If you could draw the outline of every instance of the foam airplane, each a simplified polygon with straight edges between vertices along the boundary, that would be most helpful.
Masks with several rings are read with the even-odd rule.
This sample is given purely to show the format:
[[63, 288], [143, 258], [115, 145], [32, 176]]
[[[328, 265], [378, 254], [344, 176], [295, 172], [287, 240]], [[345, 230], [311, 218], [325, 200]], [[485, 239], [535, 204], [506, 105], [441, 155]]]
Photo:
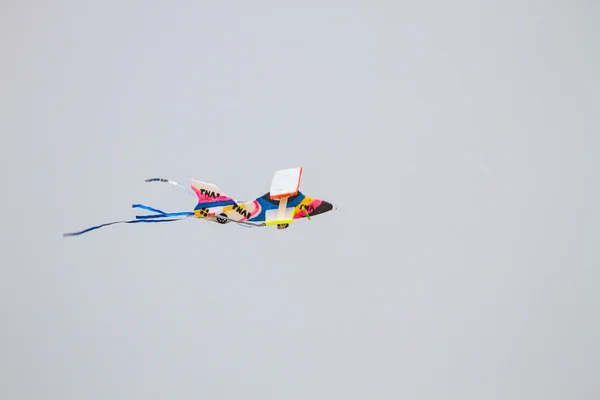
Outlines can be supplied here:
[[193, 211], [169, 213], [141, 204], [133, 204], [132, 207], [146, 210], [154, 213], [149, 215], [138, 215], [135, 220], [110, 222], [89, 228], [79, 232], [62, 234], [65, 236], [76, 236], [106, 226], [121, 223], [130, 223], [171, 222], [193, 217], [221, 224], [233, 222], [246, 227], [260, 227], [276, 225], [278, 229], [286, 229], [297, 219], [313, 217], [337, 209], [330, 202], [306, 196], [299, 191], [302, 174], [302, 167], [298, 167], [275, 171], [269, 192], [253, 200], [244, 202], [236, 200], [226, 194], [213, 184], [191, 179], [191, 191], [176, 182], [162, 178], [149, 178], [145, 182], [163, 182], [181, 187], [193, 195], [197, 196], [198, 202]]

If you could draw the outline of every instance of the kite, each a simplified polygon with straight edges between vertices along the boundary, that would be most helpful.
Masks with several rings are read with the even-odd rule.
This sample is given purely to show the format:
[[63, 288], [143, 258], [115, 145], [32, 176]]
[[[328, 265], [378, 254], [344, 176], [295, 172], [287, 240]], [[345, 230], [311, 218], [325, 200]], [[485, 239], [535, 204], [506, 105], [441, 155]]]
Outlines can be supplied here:
[[120, 224], [172, 222], [193, 217], [221, 224], [227, 224], [232, 222], [245, 227], [260, 227], [276, 225], [278, 229], [287, 229], [294, 220], [302, 218], [310, 219], [314, 216], [338, 209], [334, 205], [326, 201], [306, 196], [299, 191], [302, 172], [302, 167], [277, 170], [272, 179], [270, 190], [262, 196], [250, 201], [238, 201], [227, 195], [216, 186], [212, 184], [191, 179], [191, 190], [180, 184], [171, 180], [163, 178], [149, 178], [145, 182], [160, 182], [178, 186], [197, 198], [198, 202], [193, 211], [175, 212], [167, 212], [141, 204], [133, 204], [132, 208], [144, 209], [152, 214], [146, 215], [137, 215], [135, 220], [114, 221], [91, 227], [78, 232], [64, 233], [62, 237], [75, 236], [110, 225]]

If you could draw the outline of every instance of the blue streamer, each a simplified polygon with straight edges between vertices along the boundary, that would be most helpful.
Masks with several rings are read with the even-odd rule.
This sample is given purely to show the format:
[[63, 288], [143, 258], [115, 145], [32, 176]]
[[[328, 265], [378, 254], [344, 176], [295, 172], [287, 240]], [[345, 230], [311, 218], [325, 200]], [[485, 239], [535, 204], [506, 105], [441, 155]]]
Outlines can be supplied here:
[[182, 189], [187, 193], [194, 197], [197, 197], [196, 193], [182, 185], [174, 181], [164, 178], [150, 178], [145, 180], [145, 182], [159, 182], [168, 183], [176, 186]]
[[145, 205], [139, 204], [134, 204], [133, 203], [132, 208], [137, 208], [144, 209], [151, 212], [155, 212], [156, 213], [165, 215], [166, 214], [164, 211], [150, 207]]
[[151, 219], [166, 218], [170, 218], [184, 216], [191, 216], [195, 214], [192, 212], [178, 212], [176, 213], [168, 213], [156, 215], [140, 215], [136, 216], [136, 219]]
[[63, 233], [63, 237], [77, 236], [103, 227], [121, 223], [131, 224], [132, 223], [139, 223], [170, 222], [179, 221], [185, 218], [179, 218], [177, 219], [150, 220], [140, 219], [124, 221], [117, 221], [106, 223], [88, 228], [84, 230], [78, 232], [68, 233]]
[[140, 215], [136, 216], [136, 219], [147, 219], [168, 218], [184, 216], [186, 217], [189, 216], [194, 215], [194, 212], [183, 212], [167, 213], [161, 210], [150, 207], [145, 205], [139, 204], [133, 204], [131, 208], [137, 208], [144, 209], [148, 211], [155, 213], [159, 215]]

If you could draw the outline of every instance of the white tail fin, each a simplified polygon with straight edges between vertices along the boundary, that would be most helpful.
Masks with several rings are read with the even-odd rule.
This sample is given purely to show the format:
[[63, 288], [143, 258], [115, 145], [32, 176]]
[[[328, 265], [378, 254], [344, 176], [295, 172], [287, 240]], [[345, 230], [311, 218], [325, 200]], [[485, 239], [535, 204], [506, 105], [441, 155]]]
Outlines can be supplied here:
[[234, 199], [224, 193], [215, 185], [208, 183], [199, 181], [192, 179], [191, 187], [198, 197], [199, 203], [234, 202], [232, 203], [237, 203]]

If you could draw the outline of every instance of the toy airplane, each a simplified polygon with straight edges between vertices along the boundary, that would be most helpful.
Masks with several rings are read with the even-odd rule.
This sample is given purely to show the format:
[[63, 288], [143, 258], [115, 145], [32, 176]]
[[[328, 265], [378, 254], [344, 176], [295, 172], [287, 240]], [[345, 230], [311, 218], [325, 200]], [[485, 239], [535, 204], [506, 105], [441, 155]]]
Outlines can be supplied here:
[[145, 182], [163, 182], [181, 187], [199, 199], [194, 211], [169, 213], [141, 204], [133, 204], [132, 208], [139, 208], [155, 213], [150, 215], [138, 215], [135, 220], [110, 222], [89, 228], [79, 232], [62, 234], [65, 236], [76, 236], [106, 226], [120, 223], [167, 222], [177, 221], [190, 217], [194, 217], [221, 224], [232, 222], [248, 227], [258, 227], [276, 225], [278, 229], [287, 229], [294, 220], [302, 218], [309, 218], [337, 209], [331, 203], [304, 195], [299, 190], [302, 173], [302, 167], [298, 167], [276, 171], [272, 180], [269, 192], [253, 200], [244, 202], [235, 200], [227, 195], [216, 186], [212, 184], [191, 179], [191, 191], [176, 182], [162, 178], [149, 178]]

